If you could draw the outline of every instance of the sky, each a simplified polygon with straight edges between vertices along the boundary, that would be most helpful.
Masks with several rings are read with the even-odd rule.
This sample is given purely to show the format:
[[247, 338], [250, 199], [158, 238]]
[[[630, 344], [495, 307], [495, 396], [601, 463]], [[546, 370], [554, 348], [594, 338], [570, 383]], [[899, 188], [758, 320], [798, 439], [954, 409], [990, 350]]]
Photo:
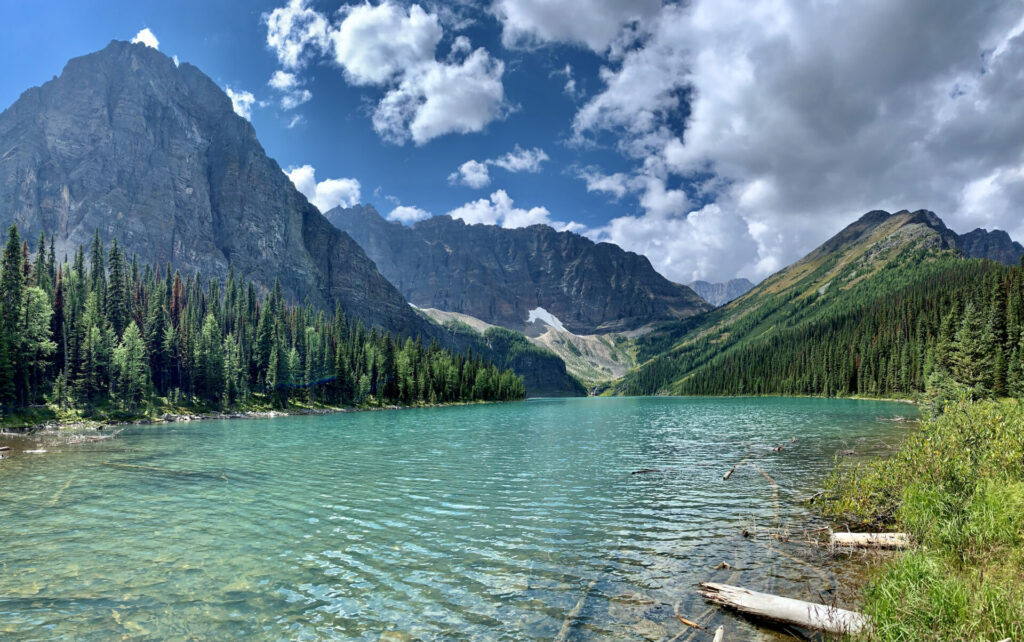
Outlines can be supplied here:
[[869, 210], [931, 209], [957, 232], [1000, 228], [1024, 242], [1024, 1], [1015, 0], [699, 0], [683, 3], [654, 0], [451, 0], [444, 2], [294, 0], [134, 2], [0, 0], [1, 110], [15, 101], [22, 91], [58, 75], [68, 59], [103, 48], [111, 39], [138, 40], [200, 68], [231, 95], [236, 111], [251, 121], [264, 147], [317, 208], [369, 203], [387, 217], [407, 223], [440, 214], [511, 227], [542, 223], [645, 254], [660, 273], [677, 282], [745, 277], [756, 281], [788, 265]]

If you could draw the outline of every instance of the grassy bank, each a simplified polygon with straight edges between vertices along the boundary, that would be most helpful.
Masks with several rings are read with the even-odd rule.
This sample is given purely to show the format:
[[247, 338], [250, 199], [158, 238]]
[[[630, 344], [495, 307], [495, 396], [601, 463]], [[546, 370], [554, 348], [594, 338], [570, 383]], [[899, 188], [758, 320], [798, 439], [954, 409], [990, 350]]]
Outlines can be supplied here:
[[864, 589], [864, 611], [875, 620], [875, 628], [865, 640], [981, 640], [1024, 639], [1024, 406], [1014, 401], [974, 403], [960, 402], [948, 405], [945, 413], [922, 424], [921, 430], [909, 436], [896, 454], [886, 459], [852, 467], [839, 465], [828, 481], [819, 505], [828, 517], [855, 530], [896, 530], [910, 532], [917, 547], [885, 563]]

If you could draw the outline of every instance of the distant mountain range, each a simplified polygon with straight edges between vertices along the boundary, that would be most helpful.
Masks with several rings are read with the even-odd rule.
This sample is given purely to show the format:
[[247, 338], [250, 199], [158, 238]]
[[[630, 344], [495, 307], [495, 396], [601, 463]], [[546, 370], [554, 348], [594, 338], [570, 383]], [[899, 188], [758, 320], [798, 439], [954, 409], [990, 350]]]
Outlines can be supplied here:
[[754, 284], [745, 278], [736, 278], [723, 283], [713, 283], [699, 280], [689, 284], [694, 291], [705, 300], [715, 306], [720, 306], [738, 298], [753, 288]]
[[513, 230], [491, 225], [470, 225], [443, 215], [408, 226], [384, 220], [370, 205], [345, 209], [336, 208], [326, 213], [328, 219], [358, 242], [382, 272], [410, 302], [418, 306], [468, 315], [484, 322], [518, 330], [530, 331], [531, 317], [555, 318], [570, 333], [588, 335], [638, 330], [653, 323], [683, 319], [711, 309], [691, 288], [667, 280], [654, 270], [647, 258], [607, 243], [596, 243], [572, 232], [559, 232], [543, 224]]

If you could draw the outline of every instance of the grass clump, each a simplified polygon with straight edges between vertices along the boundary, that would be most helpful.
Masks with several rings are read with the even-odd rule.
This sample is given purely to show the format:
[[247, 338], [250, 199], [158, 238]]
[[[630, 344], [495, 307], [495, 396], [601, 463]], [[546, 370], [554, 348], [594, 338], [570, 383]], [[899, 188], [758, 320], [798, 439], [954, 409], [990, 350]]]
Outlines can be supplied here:
[[919, 431], [907, 438], [897, 453], [888, 459], [850, 467], [838, 467], [827, 482], [820, 504], [825, 515], [861, 530], [898, 530], [910, 533], [918, 547], [883, 566], [866, 587], [864, 610], [876, 623], [865, 639], [893, 641], [928, 640], [979, 640], [1024, 639], [1024, 406], [1013, 401], [975, 403], [959, 402], [948, 405], [944, 413], [925, 422]]

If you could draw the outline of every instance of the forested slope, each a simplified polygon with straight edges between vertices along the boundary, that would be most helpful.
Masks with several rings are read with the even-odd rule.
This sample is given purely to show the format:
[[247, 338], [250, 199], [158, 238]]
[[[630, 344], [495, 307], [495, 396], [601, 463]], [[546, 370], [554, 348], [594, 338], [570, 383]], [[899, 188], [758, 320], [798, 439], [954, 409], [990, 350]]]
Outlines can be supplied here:
[[501, 370], [484, 357], [490, 352], [486, 344], [472, 342], [465, 357], [412, 338], [399, 338], [365, 325], [339, 308], [330, 316], [308, 303], [296, 306], [286, 301], [279, 283], [260, 298], [254, 283], [238, 279], [230, 269], [225, 282], [146, 266], [128, 258], [115, 241], [107, 252], [97, 234], [88, 252], [79, 246], [71, 262], [58, 265], [53, 248], [41, 235], [35, 256], [11, 226], [0, 266], [0, 406], [9, 411], [49, 402], [58, 407], [88, 409], [113, 405], [132, 412], [157, 402], [208, 407], [244, 407], [255, 398], [281, 408], [297, 397], [306, 403], [350, 404], [395, 403], [407, 404], [520, 399], [525, 395], [522, 379], [509, 370]]
[[1021, 270], [985, 260], [967, 260], [956, 252], [947, 230], [931, 212], [870, 213], [801, 261], [774, 276], [737, 301], [685, 326], [676, 326], [637, 341], [642, 366], [622, 380], [616, 391], [625, 394], [786, 394], [898, 396], [913, 394], [949, 379], [972, 388], [977, 395], [1005, 393], [1023, 387], [1021, 325], [1024, 314], [1024, 285]]

